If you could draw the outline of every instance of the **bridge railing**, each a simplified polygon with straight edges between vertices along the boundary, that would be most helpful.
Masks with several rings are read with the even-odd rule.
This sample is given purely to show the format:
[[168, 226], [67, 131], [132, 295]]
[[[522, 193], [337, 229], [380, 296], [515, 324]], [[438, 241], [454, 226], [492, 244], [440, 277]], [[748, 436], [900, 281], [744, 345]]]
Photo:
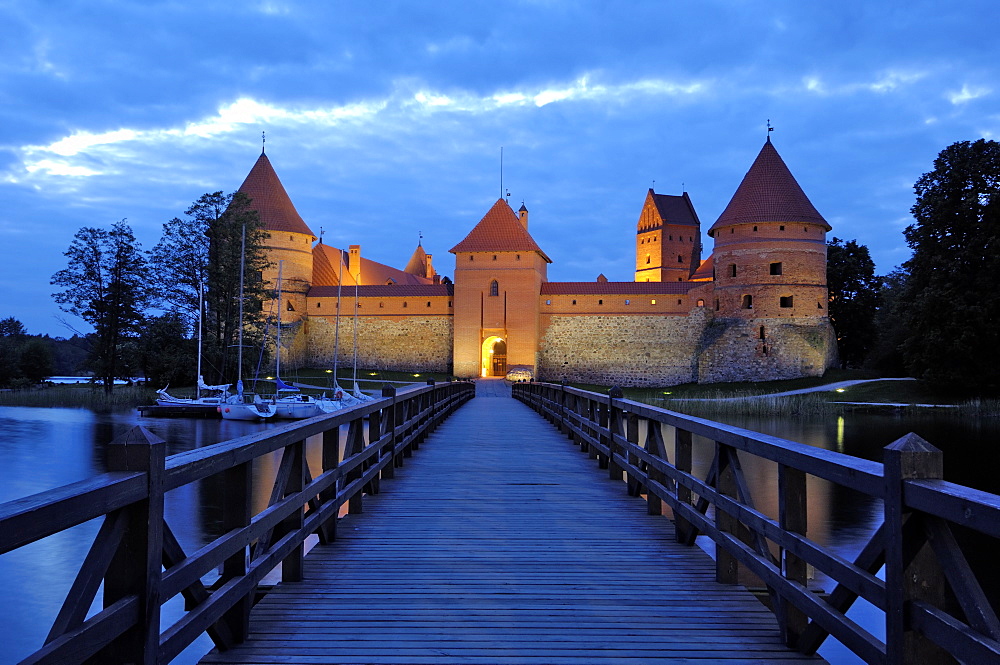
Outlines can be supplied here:
[[[786, 644], [805, 653], [814, 653], [830, 634], [868, 663], [1000, 663], [1000, 626], [992, 600], [969, 563], [974, 548], [989, 547], [996, 557], [1000, 535], [1000, 497], [942, 480], [942, 452], [912, 433], [886, 447], [882, 464], [627, 400], [614, 388], [609, 396], [553, 384], [527, 383], [513, 385], [513, 396], [539, 412], [609, 471], [611, 478], [624, 481], [631, 496], [646, 495], [648, 513], [660, 514], [664, 504], [671, 510], [678, 541], [692, 545], [701, 533], [716, 544], [716, 577], [719, 582], [734, 584], [744, 580], [747, 571], [764, 585]], [[810, 475], [880, 500], [884, 507], [884, 521], [854, 560], [848, 560], [808, 538], [806, 482]], [[777, 517], [768, 516], [755, 504], [741, 462], [751, 456], [773, 462], [773, 476], [767, 481], [777, 488]], [[885, 641], [847, 617], [847, 612], [859, 597], [885, 612]], [[712, 441], [711, 461], [705, 478], [693, 474], [693, 435]], [[825, 597], [808, 587], [808, 566], [827, 575], [837, 586]], [[665, 439], [664, 425], [672, 428], [673, 442]], [[884, 580], [877, 575], [884, 565]]]
[[[381, 479], [390, 478], [428, 433], [476, 392], [469, 382], [431, 385], [397, 395], [394, 388], [383, 389], [383, 398], [341, 411], [166, 457], [164, 440], [137, 426], [108, 446], [108, 472], [83, 481], [0, 505], [0, 555], [94, 519], [102, 519], [101, 526], [42, 647], [22, 663], [167, 663], [206, 630], [218, 648], [225, 649], [247, 638], [250, 611], [260, 581], [280, 564], [282, 581], [301, 580], [304, 542], [309, 535], [318, 534], [321, 544], [336, 538], [337, 517], [345, 503], [351, 513], [361, 512], [363, 495], [378, 493]], [[223, 534], [194, 552], [185, 552], [164, 517], [164, 493], [211, 476], [220, 476], [224, 481]], [[255, 514], [252, 507], [252, 466], [255, 459], [281, 450], [281, 460], [266, 508]], [[186, 611], [174, 625], [161, 627], [160, 608], [164, 602], [182, 594]], [[322, 434], [321, 472], [312, 478], [305, 456], [305, 439]], [[87, 615], [103, 583], [103, 610]], [[221, 569], [221, 577], [209, 588], [201, 581], [205, 575]], [[346, 445], [341, 459], [341, 428], [346, 428]]]

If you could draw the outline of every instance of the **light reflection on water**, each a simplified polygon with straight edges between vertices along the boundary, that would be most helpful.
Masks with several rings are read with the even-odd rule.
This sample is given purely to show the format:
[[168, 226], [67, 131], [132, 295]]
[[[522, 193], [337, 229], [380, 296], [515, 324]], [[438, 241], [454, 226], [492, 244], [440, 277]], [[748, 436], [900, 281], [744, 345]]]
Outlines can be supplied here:
[[[236, 421], [140, 418], [136, 412], [99, 413], [84, 410], [0, 406], [0, 503], [77, 481], [104, 471], [106, 444], [138, 423], [167, 441], [169, 455], [282, 425], [274, 422], [259, 424]], [[725, 418], [730, 424], [815, 446], [880, 461], [882, 448], [912, 430], [945, 451], [945, 473], [948, 480], [999, 493], [1000, 481], [990, 472], [1000, 461], [1000, 447], [995, 445], [1000, 426], [993, 422], [970, 423], [947, 415], [850, 414], [833, 418]], [[99, 526], [97, 519], [0, 557], [0, 586], [8, 596], [19, 600], [0, 609], [0, 665], [17, 662], [40, 647]], [[881, 505], [873, 499], [814, 478], [808, 478], [809, 537], [851, 560], [881, 520]], [[169, 492], [165, 504], [166, 520], [186, 551], [194, 550], [221, 532], [222, 479], [211, 478]], [[744, 456], [741, 461], [757, 506], [770, 515], [777, 514], [774, 464]], [[280, 454], [276, 452], [254, 464], [254, 511], [266, 506]], [[881, 636], [881, 612], [858, 605], [850, 616]], [[694, 468], [704, 478], [711, 460], [711, 443], [696, 438]], [[174, 662], [184, 665], [194, 662], [212, 646], [204, 636]], [[859, 662], [832, 642], [821, 652], [832, 664]], [[307, 443], [307, 460], [314, 477], [319, 473], [320, 453], [319, 436]], [[178, 597], [164, 606], [164, 627], [180, 616], [183, 603]], [[664, 433], [671, 459], [673, 434], [667, 427]]]

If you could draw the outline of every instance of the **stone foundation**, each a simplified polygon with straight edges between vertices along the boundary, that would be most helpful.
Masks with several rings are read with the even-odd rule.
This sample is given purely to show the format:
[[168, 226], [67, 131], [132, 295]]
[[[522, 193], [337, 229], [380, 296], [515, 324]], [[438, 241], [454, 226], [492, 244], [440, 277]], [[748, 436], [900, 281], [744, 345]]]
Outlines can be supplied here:
[[[393, 318], [359, 317], [358, 322], [358, 365], [362, 367], [393, 370], [432, 371], [450, 373], [452, 360], [453, 328], [451, 317], [414, 317]], [[336, 327], [334, 323], [321, 319], [311, 319], [308, 323], [308, 337], [305, 354], [307, 364], [314, 367], [329, 367], [333, 366]], [[338, 360], [340, 366], [353, 365], [354, 343], [354, 318], [344, 317], [340, 322]]]

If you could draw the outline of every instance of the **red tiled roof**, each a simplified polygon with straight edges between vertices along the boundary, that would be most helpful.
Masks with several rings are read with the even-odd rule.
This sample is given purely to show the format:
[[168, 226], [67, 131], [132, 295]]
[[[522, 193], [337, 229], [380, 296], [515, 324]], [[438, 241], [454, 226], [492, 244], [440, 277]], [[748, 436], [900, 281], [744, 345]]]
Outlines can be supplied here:
[[[313, 285], [318, 286], [336, 285], [342, 273], [344, 286], [355, 286], [349, 266], [350, 257], [347, 252], [318, 242], [313, 249]], [[362, 285], [383, 285], [390, 279], [398, 285], [429, 285], [434, 281], [419, 275], [414, 275], [362, 257], [360, 276]], [[342, 272], [340, 266], [340, 261], [344, 261]]]
[[422, 277], [426, 277], [426, 253], [420, 244], [418, 245], [406, 266], [404, 272]]
[[649, 193], [664, 224], [700, 226], [700, 222], [686, 191], [681, 195], [673, 195], [657, 194], [650, 188]]
[[500, 198], [462, 241], [448, 251], [452, 253], [465, 252], [517, 251], [538, 252], [548, 263], [552, 262], [533, 239], [505, 200]]
[[[363, 285], [359, 287], [345, 286], [340, 290], [342, 299], [353, 299], [357, 288], [358, 297], [420, 297], [453, 296], [453, 284], [413, 284], [411, 285]], [[323, 297], [337, 297], [338, 288], [334, 285], [331, 286], [313, 286], [308, 293], [308, 297], [312, 298]]]
[[709, 231], [710, 237], [721, 227], [738, 223], [799, 222], [823, 225], [827, 232], [832, 228], [813, 206], [776, 150], [768, 139], [743, 179], [728, 205]]
[[702, 261], [696, 271], [692, 274], [691, 279], [693, 281], [697, 281], [712, 280], [713, 276], [714, 262], [714, 254]]
[[541, 285], [541, 295], [672, 295], [685, 294], [696, 285], [687, 282], [546, 282]]
[[261, 221], [265, 229], [271, 231], [299, 233], [316, 237], [299, 215], [296, 210], [266, 155], [263, 152], [238, 190], [252, 199], [252, 207], [257, 210]]

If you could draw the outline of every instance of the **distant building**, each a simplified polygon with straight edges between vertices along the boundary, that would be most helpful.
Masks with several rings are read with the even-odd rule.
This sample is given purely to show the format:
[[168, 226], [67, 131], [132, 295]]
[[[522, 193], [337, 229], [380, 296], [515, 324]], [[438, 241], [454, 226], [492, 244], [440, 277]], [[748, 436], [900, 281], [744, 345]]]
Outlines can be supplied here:
[[282, 265], [282, 320], [292, 333], [283, 335], [283, 360], [294, 365], [331, 366], [338, 326], [340, 363], [351, 362], [356, 341], [361, 367], [450, 372], [459, 377], [512, 376], [618, 385], [667, 385], [690, 382], [755, 381], [819, 375], [836, 362], [836, 340], [826, 312], [826, 234], [832, 228], [815, 209], [768, 139], [722, 214], [708, 231], [716, 246], [710, 257], [701, 260], [701, 224], [689, 195], [662, 195], [648, 189], [637, 223], [635, 282], [610, 282], [601, 274], [594, 282], [549, 282], [547, 276], [548, 256], [529, 234], [527, 207], [515, 211], [500, 198], [467, 235], [449, 250], [457, 259], [453, 285], [433, 269], [432, 256], [419, 244], [402, 271], [362, 257], [360, 244], [343, 251], [320, 242], [299, 215], [266, 156], [262, 154], [239, 190], [251, 197], [270, 236], [267, 247], [273, 266], [264, 277], [274, 283]]

